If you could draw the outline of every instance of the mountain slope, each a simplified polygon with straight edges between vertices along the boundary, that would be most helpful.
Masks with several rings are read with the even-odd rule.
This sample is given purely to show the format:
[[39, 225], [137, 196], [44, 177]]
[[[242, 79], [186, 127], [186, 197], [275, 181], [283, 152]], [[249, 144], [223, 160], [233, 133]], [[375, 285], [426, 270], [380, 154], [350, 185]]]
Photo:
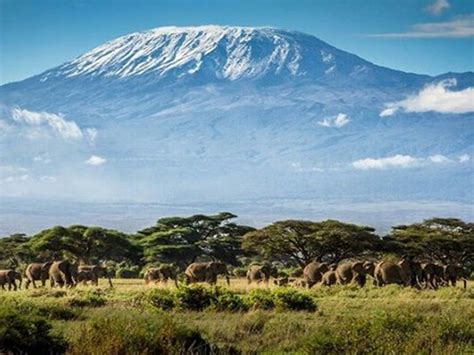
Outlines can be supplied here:
[[8, 169], [0, 170], [0, 178], [5, 187], [0, 193], [5, 196], [60, 197], [109, 200], [126, 199], [172, 203], [249, 200], [276, 197], [290, 201], [296, 198], [368, 201], [379, 200], [445, 200], [472, 203], [472, 161], [474, 134], [473, 113], [443, 113], [428, 110], [416, 112], [401, 109], [387, 118], [380, 114], [390, 105], [418, 95], [427, 86], [438, 86], [445, 80], [456, 81], [457, 87], [440, 86], [437, 91], [463, 90], [474, 86], [474, 73], [448, 73], [438, 77], [406, 73], [378, 66], [306, 34], [269, 28], [202, 26], [185, 28], [167, 27], [121, 37], [98, 47], [71, 61], [26, 80], [0, 87], [0, 157]]

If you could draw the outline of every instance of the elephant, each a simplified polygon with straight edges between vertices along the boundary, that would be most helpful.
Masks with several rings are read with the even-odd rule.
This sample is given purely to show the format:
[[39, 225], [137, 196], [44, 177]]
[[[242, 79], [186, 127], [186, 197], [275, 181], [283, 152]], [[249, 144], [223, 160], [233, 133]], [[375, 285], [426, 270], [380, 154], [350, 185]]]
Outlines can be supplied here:
[[425, 288], [429, 288], [436, 289], [441, 285], [445, 284], [445, 272], [444, 268], [440, 265], [429, 262], [421, 264], [421, 282], [424, 283]]
[[89, 281], [92, 281], [94, 278], [94, 276], [90, 270], [80, 270], [82, 271], [78, 271], [76, 279], [76, 281], [78, 284], [82, 282], [83, 284], [87, 285], [88, 280]]
[[163, 265], [156, 268], [151, 268], [147, 270], [144, 276], [145, 284], [149, 284], [151, 282], [157, 283], [161, 281], [166, 284], [169, 279], [173, 279], [177, 288], [178, 286], [178, 273], [176, 268], [170, 265]]
[[98, 265], [92, 265], [80, 264], [78, 268], [78, 273], [82, 273], [81, 274], [81, 278], [84, 283], [90, 281], [92, 285], [99, 286], [99, 278], [104, 277], [108, 279], [109, 286], [112, 288], [113, 286], [110, 276], [105, 267]]
[[76, 285], [77, 269], [77, 265], [67, 260], [63, 260], [61, 261], [57, 261], [53, 262], [49, 270], [49, 276], [51, 284], [51, 287], [57, 286], [62, 287], [64, 286], [69, 287], [73, 287]]
[[348, 262], [339, 264], [335, 271], [338, 283], [343, 285], [355, 282], [362, 287], [365, 285], [366, 279], [366, 272], [363, 266], [364, 262], [358, 261], [356, 262]]
[[264, 263], [263, 265], [252, 265], [250, 266], [246, 276], [248, 284], [254, 281], [258, 283], [263, 282], [268, 286], [269, 281], [270, 277], [277, 278], [277, 270], [272, 265], [268, 263]]
[[35, 289], [36, 287], [35, 281], [41, 281], [42, 286], [45, 287], [46, 281], [49, 277], [49, 269], [53, 262], [47, 262], [45, 263], [33, 263], [28, 265], [25, 272], [26, 280], [25, 286], [28, 290], [29, 285], [32, 284]]
[[444, 273], [444, 279], [448, 286], [451, 282], [452, 287], [456, 286], [456, 282], [458, 279], [462, 279], [464, 289], [468, 288], [467, 287], [467, 279], [465, 276], [465, 271], [463, 267], [459, 265], [453, 264], [448, 264], [443, 267]]
[[13, 290], [17, 290], [16, 280], [18, 273], [14, 270], [10, 269], [6, 269], [4, 270], [0, 270], [0, 285], [3, 291], [4, 289], [5, 291], [5, 285], [9, 284], [8, 285], [8, 289], [10, 291], [13, 286]]
[[383, 261], [378, 263], [375, 268], [374, 273], [375, 284], [378, 286], [382, 286], [388, 284], [397, 284], [405, 286], [411, 286], [411, 272], [408, 260], [403, 260], [397, 263], [390, 261]]
[[303, 275], [307, 285], [309, 289], [310, 288], [317, 283], [320, 282], [324, 273], [329, 270], [329, 268], [327, 264], [316, 261], [314, 261], [306, 265], [306, 266], [303, 271]]
[[335, 270], [329, 270], [323, 274], [322, 279], [322, 285], [325, 286], [331, 286], [337, 283], [337, 275]]
[[207, 282], [212, 285], [217, 284], [217, 275], [224, 275], [226, 279], [227, 285], [230, 285], [229, 275], [226, 264], [221, 262], [214, 261], [210, 262], [196, 262], [191, 264], [186, 268], [185, 272], [186, 284], [197, 282]]
[[374, 277], [375, 266], [376, 266], [374, 262], [370, 261], [366, 261], [363, 263], [363, 267], [366, 274], [372, 276], [370, 277]]

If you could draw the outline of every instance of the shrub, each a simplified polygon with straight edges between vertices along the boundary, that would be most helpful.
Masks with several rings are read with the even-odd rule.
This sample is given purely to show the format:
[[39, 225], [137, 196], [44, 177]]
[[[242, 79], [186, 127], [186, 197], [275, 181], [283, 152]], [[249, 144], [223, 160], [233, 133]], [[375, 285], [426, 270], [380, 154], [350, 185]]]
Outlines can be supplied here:
[[316, 305], [314, 299], [309, 295], [292, 288], [280, 288], [275, 290], [273, 294], [275, 305], [280, 309], [286, 310], [303, 311], [308, 311], [312, 312], [316, 310]]
[[25, 312], [20, 308], [4, 304], [0, 308], [0, 353], [17, 353], [40, 354], [60, 353], [65, 351], [65, 342], [60, 338], [51, 334], [51, 325], [46, 318], [38, 314], [37, 310], [31, 308], [29, 312]]
[[165, 310], [169, 310], [173, 308], [176, 304], [174, 294], [170, 290], [166, 289], [154, 289], [146, 294], [146, 299], [149, 304], [155, 308]]
[[270, 290], [266, 289], [254, 289], [249, 292], [247, 297], [247, 301], [250, 307], [254, 309], [273, 309], [275, 306], [274, 298]]
[[239, 311], [248, 311], [249, 307], [244, 298], [240, 295], [236, 293], [226, 289], [216, 287], [214, 290], [215, 294], [215, 297], [213, 301], [213, 306], [215, 310], [222, 311], [230, 311], [234, 312]]
[[212, 290], [203, 286], [199, 285], [192, 285], [188, 286], [182, 287], [176, 291], [177, 304], [180, 308], [184, 309], [193, 310], [197, 311], [202, 310], [210, 306], [214, 301], [216, 296]]
[[74, 354], [182, 354], [188, 353], [197, 354], [205, 354], [210, 353], [210, 347], [197, 331], [192, 330], [182, 325], [178, 325], [165, 315], [150, 315], [137, 310], [128, 310], [124, 312], [120, 310], [107, 310], [107, 312], [97, 312], [86, 322], [80, 324], [68, 333], [69, 348], [67, 353]]
[[98, 290], [90, 290], [83, 292], [77, 292], [73, 297], [68, 300], [68, 304], [73, 307], [99, 307], [103, 306], [107, 303], [106, 299], [102, 293]]

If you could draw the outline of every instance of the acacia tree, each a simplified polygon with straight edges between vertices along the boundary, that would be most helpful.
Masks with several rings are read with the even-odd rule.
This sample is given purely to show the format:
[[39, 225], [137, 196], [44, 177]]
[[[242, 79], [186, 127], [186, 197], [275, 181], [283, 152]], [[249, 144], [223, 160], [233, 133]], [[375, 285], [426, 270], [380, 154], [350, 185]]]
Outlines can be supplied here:
[[194, 261], [199, 257], [217, 259], [234, 265], [238, 264], [238, 257], [244, 254], [241, 248], [242, 236], [254, 228], [229, 222], [229, 220], [238, 217], [231, 213], [223, 212], [215, 215], [195, 215], [188, 217], [171, 217], [159, 219], [155, 226], [139, 231], [136, 238], [143, 249], [146, 262], [153, 263], [159, 262], [166, 263], [173, 263], [184, 266]]
[[29, 261], [32, 257], [32, 253], [30, 249], [27, 245], [28, 237], [24, 234], [15, 234], [4, 238], [0, 238], [0, 260], [1, 268], [14, 268], [21, 264]]
[[133, 245], [130, 237], [124, 233], [114, 230], [107, 229], [99, 227], [90, 227], [78, 225], [67, 227], [59, 226], [44, 230], [28, 239], [28, 246], [35, 255], [37, 260], [46, 260], [62, 258], [73, 258], [88, 263], [108, 260], [121, 261], [125, 259], [137, 262], [140, 258], [140, 250], [138, 246]]
[[318, 222], [295, 220], [285, 220], [276, 222], [261, 229], [248, 233], [244, 236], [243, 247], [248, 250], [256, 251], [266, 258], [275, 259], [285, 263], [296, 264], [303, 267], [314, 259], [323, 261], [336, 262], [368, 252], [372, 252], [380, 248], [380, 239], [374, 232], [374, 228], [344, 223], [333, 220]]
[[433, 218], [422, 222], [409, 225], [403, 225], [392, 227], [391, 233], [384, 238], [387, 249], [396, 253], [409, 255], [414, 257], [436, 261], [442, 263], [457, 263], [471, 266], [474, 262], [474, 224], [465, 222], [459, 219], [451, 218]]

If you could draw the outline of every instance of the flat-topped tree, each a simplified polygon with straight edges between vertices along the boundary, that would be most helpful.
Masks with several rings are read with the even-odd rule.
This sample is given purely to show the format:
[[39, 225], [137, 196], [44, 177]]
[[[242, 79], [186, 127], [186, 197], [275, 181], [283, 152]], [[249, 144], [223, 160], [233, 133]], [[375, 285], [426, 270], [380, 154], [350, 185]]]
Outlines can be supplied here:
[[468, 223], [456, 218], [432, 218], [419, 223], [407, 225], [401, 225], [393, 227], [391, 233], [383, 239], [389, 251], [442, 263], [457, 263], [467, 265], [474, 263], [474, 223]]
[[303, 267], [314, 260], [327, 261], [333, 263], [348, 258], [355, 257], [367, 252], [373, 252], [379, 248], [380, 239], [374, 232], [374, 228], [345, 223], [333, 220], [318, 222], [295, 220], [285, 220], [276, 222], [261, 229], [249, 233], [244, 236], [243, 245], [245, 249], [258, 252], [266, 258], [279, 260], [284, 263], [295, 264]]
[[136, 237], [139, 243], [143, 248], [146, 261], [152, 263], [162, 262], [167, 263], [173, 263], [184, 266], [200, 258], [207, 259], [217, 259], [234, 265], [238, 264], [237, 257], [245, 254], [241, 247], [242, 236], [254, 228], [229, 222], [229, 220], [238, 217], [230, 212], [222, 212], [215, 215], [195, 215], [188, 217], [168, 217], [159, 219], [155, 226], [139, 231]]

